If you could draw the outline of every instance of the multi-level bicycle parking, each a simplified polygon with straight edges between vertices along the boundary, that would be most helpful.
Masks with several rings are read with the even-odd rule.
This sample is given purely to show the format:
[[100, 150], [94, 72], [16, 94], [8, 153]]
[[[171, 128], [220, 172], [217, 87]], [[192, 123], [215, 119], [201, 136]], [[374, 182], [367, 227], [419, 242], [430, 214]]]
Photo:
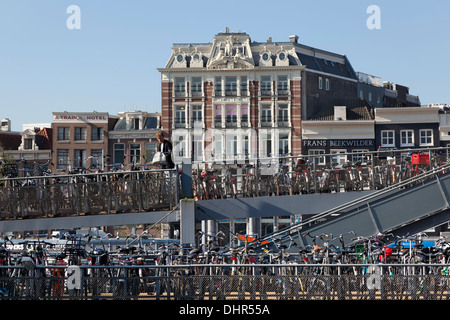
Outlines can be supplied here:
[[[99, 241], [101, 245], [93, 246], [94, 241], [87, 236], [83, 239], [70, 237], [56, 244], [49, 240], [32, 240], [4, 239], [1, 246], [0, 287], [1, 299], [261, 299], [448, 299], [450, 284], [448, 280], [449, 256], [449, 243], [446, 237], [427, 245], [425, 239], [413, 236], [401, 237], [380, 234], [375, 237], [362, 236], [352, 230], [351, 235], [308, 232], [304, 234], [314, 245], [302, 245], [287, 232], [279, 232], [260, 238], [248, 235], [230, 234], [231, 243], [222, 243], [225, 234], [199, 234], [199, 239], [210, 239], [206, 242], [197, 241], [193, 247], [175, 242], [143, 244], [142, 240], [112, 248], [113, 239]], [[218, 188], [217, 195], [229, 197], [246, 197], [354, 191], [371, 188], [387, 189], [399, 182], [406, 189], [416, 175], [420, 184], [422, 171], [437, 168], [442, 173], [445, 169], [439, 166], [447, 160], [442, 154], [427, 152], [429, 162], [414, 164], [407, 157], [380, 157], [365, 163], [367, 169], [374, 169], [365, 180], [356, 177], [364, 177], [362, 170], [339, 180], [339, 189], [327, 190], [323, 174], [332, 170], [347, 173], [356, 166], [319, 167], [314, 161], [300, 163], [298, 157], [287, 158], [290, 164], [278, 166], [280, 175], [272, 175], [273, 189], [261, 187], [261, 166], [241, 165], [239, 174], [222, 166], [216, 173], [234, 183], [236, 193], [230, 194]], [[108, 183], [115, 182], [132, 200], [140, 179], [145, 180], [148, 173], [148, 182], [158, 186], [155, 190], [142, 192], [135, 200], [142, 202], [147, 193], [171, 189], [165, 195], [178, 193], [180, 187], [177, 169], [170, 173], [158, 170], [138, 170], [106, 173], [89, 173], [90, 180], [84, 175], [60, 175], [62, 182], [56, 187], [69, 189], [69, 184], [74, 185], [66, 198], [82, 208], [95, 208], [89, 204], [87, 195], [99, 199], [99, 194], [106, 194], [102, 188], [111, 187]], [[24, 178], [8, 178], [3, 189], [10, 196], [21, 192], [21, 187], [28, 187]], [[302, 171], [318, 178], [310, 182], [310, 191], [293, 188], [292, 177], [300, 176]], [[385, 173], [387, 169], [397, 169], [388, 172], [378, 185], [373, 183], [376, 177], [373, 172]], [[193, 171], [193, 191], [200, 180]], [[31, 212], [20, 208], [16, 203], [10, 202], [17, 212]], [[30, 193], [24, 204], [30, 206], [34, 194]], [[346, 188], [349, 179], [359, 188]], [[205, 193], [204, 198], [194, 192], [199, 199], [215, 199]], [[149, 210], [148, 203], [137, 209]], [[36, 181], [45, 181], [40, 177], [29, 186], [35, 186]], [[214, 174], [213, 170], [204, 170], [208, 174]], [[26, 181], [34, 181], [30, 175]], [[109, 177], [117, 177], [116, 182]], [[216, 182], [215, 187], [223, 186]]]
[[[112, 251], [91, 247], [88, 239], [68, 237], [64, 246], [56, 251], [47, 240], [35, 240], [21, 243], [25, 246], [21, 249], [10, 239], [4, 239], [1, 249], [0, 284], [0, 299], [197, 299], [298, 299], [302, 300], [331, 299], [449, 299], [450, 281], [448, 272], [450, 264], [449, 239], [443, 238], [429, 245], [423, 235], [393, 239], [390, 235], [378, 235], [372, 238], [362, 238], [355, 235], [351, 244], [339, 246], [329, 245], [330, 240], [343, 237], [326, 234], [308, 236], [314, 238], [314, 246], [303, 247], [293, 254], [276, 245], [277, 250], [269, 249], [257, 250], [254, 245], [255, 240], [245, 235], [236, 235], [234, 241], [246, 241], [245, 246], [218, 245], [222, 235], [207, 235], [213, 240], [195, 247], [184, 248], [177, 243], [150, 243], [146, 246], [123, 245]], [[275, 243], [282, 239], [271, 239]]]
[[446, 148], [435, 148], [433, 149], [381, 150], [359, 154], [355, 157], [354, 153], [340, 154], [341, 157], [346, 155], [352, 157], [354, 161], [346, 161], [341, 163], [333, 162], [337, 154], [329, 154], [260, 159], [243, 163], [225, 162], [222, 164], [212, 164], [209, 168], [193, 169], [193, 188], [195, 197], [200, 200], [246, 197], [292, 195], [319, 193], [329, 193], [370, 190], [378, 190], [406, 180], [447, 162], [448, 157]]

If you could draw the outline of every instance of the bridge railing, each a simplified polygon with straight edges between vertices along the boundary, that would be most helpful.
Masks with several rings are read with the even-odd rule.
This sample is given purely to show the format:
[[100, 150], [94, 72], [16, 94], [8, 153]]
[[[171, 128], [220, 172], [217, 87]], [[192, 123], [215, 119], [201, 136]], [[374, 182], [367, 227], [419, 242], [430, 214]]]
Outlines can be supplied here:
[[[164, 170], [147, 170], [78, 174], [36, 176], [0, 179], [0, 220], [27, 218], [58, 217], [76, 215], [148, 211], [169, 209], [178, 203], [187, 185], [192, 188], [192, 196], [197, 200], [266, 196], [295, 195], [310, 193], [324, 193], [375, 190], [382, 189], [414, 177], [448, 160], [448, 148], [430, 148], [426, 149], [384, 150], [350, 153], [289, 156], [283, 157], [250, 159], [242, 163], [203, 163], [207, 168], [201, 169], [195, 162], [183, 167], [183, 175], [179, 174], [178, 169]], [[338, 157], [345, 157], [353, 161], [337, 163]], [[182, 177], [190, 178], [181, 183]], [[190, 168], [186, 173], [184, 168]]]
[[177, 169], [162, 170], [145, 170], [63, 175], [51, 175], [40, 177], [8, 178], [0, 180], [0, 220], [10, 219], [54, 217], [95, 214], [103, 214], [127, 212], [137, 212], [169, 209], [178, 203], [180, 191], [179, 175]]
[[448, 161], [448, 148], [441, 147], [437, 148], [366, 151], [362, 152], [319, 154], [248, 159], [244, 161], [228, 161], [207, 163], [207, 168], [201, 168], [199, 164], [193, 164], [193, 193], [195, 198], [200, 200], [242, 197], [272, 196], [357, 191], [379, 190], [409, 179], [429, 170], [439, 166]]

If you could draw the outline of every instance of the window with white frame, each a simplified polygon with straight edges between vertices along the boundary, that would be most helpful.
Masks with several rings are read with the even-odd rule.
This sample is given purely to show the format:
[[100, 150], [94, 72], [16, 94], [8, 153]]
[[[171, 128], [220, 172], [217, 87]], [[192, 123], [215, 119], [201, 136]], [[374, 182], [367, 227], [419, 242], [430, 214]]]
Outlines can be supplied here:
[[278, 95], [286, 95], [289, 93], [288, 90], [288, 77], [286, 76], [278, 76], [277, 89], [277, 90]]
[[222, 153], [222, 135], [218, 134], [217, 134], [213, 136], [213, 148], [212, 152], [213, 160], [220, 160], [223, 158]]
[[250, 125], [248, 123], [249, 120], [248, 115], [248, 105], [241, 105], [241, 126], [246, 126]]
[[312, 159], [314, 159], [313, 162], [314, 160], [317, 165], [325, 165], [325, 157], [319, 155], [325, 154], [325, 150], [321, 149], [309, 149], [308, 151], [308, 155], [313, 156]]
[[192, 108], [192, 123], [193, 127], [200, 126], [201, 126], [202, 122], [202, 106], [200, 105], [192, 105], [191, 110]]
[[330, 89], [330, 81], [327, 77], [325, 80], [325, 86], [327, 91], [331, 90]]
[[288, 104], [279, 104], [278, 107], [278, 120], [279, 124], [281, 123], [286, 124], [288, 121], [289, 123], [289, 113]]
[[203, 157], [203, 143], [202, 136], [200, 135], [193, 135], [192, 138], [192, 160], [195, 161], [202, 161]]
[[237, 78], [235, 77], [226, 77], [225, 80], [225, 92], [226, 96], [236, 96], [237, 94]]
[[222, 95], [222, 78], [220, 77], [215, 77], [215, 95], [220, 96]]
[[214, 119], [215, 125], [221, 125], [222, 121], [222, 105], [217, 105], [215, 106]]
[[262, 76], [261, 79], [261, 94], [264, 95], [271, 95], [272, 86], [271, 83], [271, 77], [269, 76]]
[[179, 136], [175, 138], [174, 151], [173, 150], [174, 158], [181, 158], [185, 157], [186, 153], [186, 141], [184, 136]]
[[191, 92], [192, 96], [201, 96], [202, 92], [202, 82], [201, 77], [193, 77], [191, 81]]
[[235, 159], [237, 155], [237, 135], [229, 134], [227, 134], [226, 137], [226, 158], [229, 159]]
[[433, 130], [431, 129], [423, 129], [419, 131], [420, 133], [420, 145], [423, 146], [428, 146], [433, 145]]
[[394, 140], [395, 134], [393, 130], [382, 130], [381, 133], [381, 146], [384, 147], [394, 147], [395, 145], [395, 138]]
[[323, 87], [323, 79], [324, 78], [320, 77], [318, 79], [318, 85], [319, 89], [322, 89]]
[[247, 78], [246, 76], [242, 76], [241, 79], [241, 84], [240, 82], [241, 88], [241, 95], [245, 95], [244, 96], [248, 95], [248, 87]]
[[130, 119], [130, 129], [133, 130], [140, 130], [140, 125], [141, 119], [140, 121], [139, 117], [134, 118], [134, 117]]
[[280, 156], [284, 156], [289, 155], [289, 134], [288, 134], [283, 133], [279, 134], [279, 148], [278, 153]]
[[234, 126], [237, 124], [237, 105], [226, 105], [226, 119], [225, 117], [226, 123], [227, 125]]
[[[344, 154], [342, 153], [346, 153], [346, 150], [330, 150], [331, 155], [332, 153], [331, 160], [332, 165], [344, 165], [347, 160], [347, 156]], [[341, 155], [342, 154], [344, 155]]]
[[400, 133], [400, 142], [401, 146], [413, 146], [414, 144], [414, 131], [412, 130], [401, 130]]
[[365, 162], [366, 159], [365, 156], [368, 152], [367, 148], [362, 150], [352, 150], [352, 163], [363, 162]]
[[180, 105], [175, 107], [175, 120], [174, 118], [175, 127], [184, 127], [186, 124], [186, 108], [184, 105]]
[[271, 125], [272, 119], [272, 106], [268, 104], [261, 106], [261, 125]]
[[272, 155], [272, 136], [270, 132], [266, 132], [268, 133], [262, 133], [261, 138], [261, 149], [260, 153], [261, 157], [271, 157]]
[[184, 96], [185, 94], [185, 78], [181, 78], [181, 77], [179, 78], [175, 78], [175, 96]]
[[132, 164], [138, 164], [140, 163], [141, 149], [141, 145], [138, 143], [131, 143], [129, 146], [129, 153], [130, 151], [129, 159], [129, 163]]

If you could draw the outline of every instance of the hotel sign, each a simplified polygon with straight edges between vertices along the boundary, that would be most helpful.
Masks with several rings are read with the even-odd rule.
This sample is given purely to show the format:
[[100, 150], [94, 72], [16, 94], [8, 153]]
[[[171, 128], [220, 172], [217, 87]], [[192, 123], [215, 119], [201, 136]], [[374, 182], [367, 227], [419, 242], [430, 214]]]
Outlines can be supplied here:
[[375, 144], [374, 139], [309, 139], [307, 140], [303, 140], [303, 147], [310, 148], [310, 147], [335, 148], [337, 147], [342, 148], [374, 148]]
[[108, 121], [108, 114], [106, 113], [53, 113], [53, 122], [62, 123], [60, 122], [72, 123], [76, 122], [85, 123], [107, 123]]

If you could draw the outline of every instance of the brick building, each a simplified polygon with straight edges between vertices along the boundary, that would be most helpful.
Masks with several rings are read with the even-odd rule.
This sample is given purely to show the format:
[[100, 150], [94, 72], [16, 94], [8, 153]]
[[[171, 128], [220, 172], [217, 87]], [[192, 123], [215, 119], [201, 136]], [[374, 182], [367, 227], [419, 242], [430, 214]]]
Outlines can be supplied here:
[[296, 42], [276, 43], [269, 40], [263, 43], [252, 42], [249, 35], [243, 32], [232, 33], [227, 30], [216, 35], [211, 43], [195, 43], [173, 44], [172, 53], [165, 67], [160, 69], [162, 80], [162, 128], [166, 135], [170, 137], [174, 146], [174, 160], [179, 163], [183, 157], [190, 157], [194, 163], [216, 163], [242, 161], [250, 161], [257, 157], [261, 159], [301, 153], [301, 87], [302, 73], [305, 68], [300, 62], [295, 52]]
[[175, 148], [174, 160], [179, 163], [183, 157], [189, 157], [195, 162], [220, 163], [228, 161], [275, 158], [288, 155], [298, 155], [302, 153], [302, 126], [301, 121], [320, 117], [336, 106], [353, 106], [357, 101], [358, 78], [346, 56], [310, 47], [299, 43], [297, 35], [291, 36], [283, 42], [275, 42], [270, 38], [264, 42], [251, 41], [250, 36], [243, 32], [231, 32], [227, 29], [214, 36], [212, 43], [182, 43], [173, 45], [171, 55], [164, 68], [157, 69], [161, 72], [162, 122], [162, 129], [171, 138]]
[[118, 116], [111, 116], [111, 129], [109, 132], [109, 160], [110, 165], [122, 165], [126, 166], [136, 164], [146, 164], [150, 163], [156, 150], [157, 141], [155, 136], [160, 129], [160, 123], [161, 113], [150, 113], [142, 111], [126, 111], [118, 113]]
[[105, 159], [108, 148], [109, 114], [105, 112], [53, 112], [53, 143], [52, 150], [53, 150], [52, 161], [53, 165], [52, 172], [65, 171], [69, 171], [78, 168], [86, 168], [91, 167], [104, 169]]

